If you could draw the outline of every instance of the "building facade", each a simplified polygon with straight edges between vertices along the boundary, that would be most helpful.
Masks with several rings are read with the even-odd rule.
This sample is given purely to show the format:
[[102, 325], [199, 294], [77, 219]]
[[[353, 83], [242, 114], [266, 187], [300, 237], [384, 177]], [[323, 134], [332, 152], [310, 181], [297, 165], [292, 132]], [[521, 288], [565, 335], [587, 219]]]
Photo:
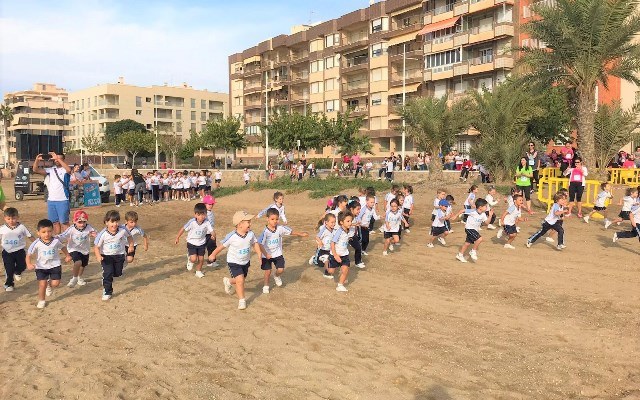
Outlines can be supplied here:
[[[54, 84], [42, 83], [36, 83], [31, 90], [17, 91], [4, 94], [4, 102], [12, 109], [13, 119], [7, 127], [8, 151], [9, 162], [13, 163], [18, 159], [32, 158], [40, 152], [55, 151], [61, 151], [61, 143], [69, 132], [69, 107], [68, 94], [66, 90], [58, 87]], [[6, 158], [4, 150], [0, 157]]]
[[[364, 116], [363, 132], [371, 137], [376, 156], [401, 151], [402, 120], [397, 112], [404, 102], [418, 96], [445, 96], [454, 99], [470, 89], [491, 88], [506, 79], [514, 64], [514, 56], [508, 51], [517, 44], [517, 13], [519, 0], [386, 0], [314, 26], [293, 27], [291, 35], [280, 35], [229, 57], [230, 87], [230, 111], [232, 115], [243, 116], [245, 133], [259, 136], [259, 125], [265, 121], [267, 108], [282, 107], [293, 112], [324, 112], [330, 118], [349, 110], [352, 116]], [[247, 157], [264, 155], [264, 150], [257, 145], [243, 152]], [[461, 135], [457, 148], [465, 153], [469, 145], [469, 135]], [[415, 152], [411, 141], [407, 139], [405, 150], [411, 153]]]
[[228, 116], [228, 94], [194, 89], [186, 84], [177, 87], [165, 85], [161, 86], [142, 87], [126, 84], [123, 78], [119, 78], [118, 83], [101, 85], [69, 93], [70, 113], [70, 133], [65, 139], [65, 146], [70, 149], [82, 149], [82, 137], [90, 134], [103, 135], [107, 124], [125, 119], [131, 119], [143, 124], [150, 130], [157, 128], [160, 133], [174, 133], [186, 141], [190, 138], [191, 132], [199, 132], [209, 119]]

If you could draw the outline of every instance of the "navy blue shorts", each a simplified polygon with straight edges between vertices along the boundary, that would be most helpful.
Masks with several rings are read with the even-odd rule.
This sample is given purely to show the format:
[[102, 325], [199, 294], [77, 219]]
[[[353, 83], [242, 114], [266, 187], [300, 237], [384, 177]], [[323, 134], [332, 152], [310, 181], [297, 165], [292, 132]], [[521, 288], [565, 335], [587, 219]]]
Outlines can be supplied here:
[[125, 246], [125, 253], [127, 257], [135, 257], [136, 252], [137, 248], [137, 245], [134, 245], [133, 252], [131, 253], [128, 252], [129, 246]]
[[399, 234], [399, 232], [386, 232], [385, 230], [384, 234], [384, 238], [387, 239], [392, 238], [394, 236], [398, 236]]
[[247, 277], [250, 264], [250, 263], [243, 265], [232, 263], [228, 263], [228, 267], [231, 277], [234, 278], [240, 275], [244, 275], [245, 279]]
[[204, 256], [204, 255], [206, 251], [206, 243], [202, 245], [197, 246], [190, 243], [187, 243], [187, 248], [188, 254], [189, 256], [194, 255], [196, 255], [200, 257]]
[[504, 225], [504, 233], [508, 234], [506, 235], [517, 234], [517, 226], [515, 225]]
[[619, 215], [619, 217], [623, 219], [624, 220], [630, 220], [630, 211], [621, 211]]
[[441, 235], [447, 232], [448, 230], [446, 226], [438, 227], [432, 226], [431, 229], [431, 236], [436, 237]]
[[278, 269], [284, 269], [285, 267], [285, 260], [284, 258], [281, 254], [280, 256], [273, 258], [269, 259], [265, 258], [262, 258], [261, 269], [264, 270], [271, 270], [273, 264]]
[[606, 207], [604, 207], [594, 206], [593, 210], [598, 211], [604, 211], [608, 208]]
[[35, 270], [36, 274], [36, 277], [38, 281], [45, 280], [61, 280], [62, 270], [61, 266], [60, 266], [49, 269], [37, 269]]
[[332, 268], [339, 268], [342, 266], [350, 267], [350, 262], [349, 255], [341, 256], [341, 262], [337, 262], [337, 260], [332, 256], [334, 255], [330, 255], [329, 260], [329, 267]]
[[466, 237], [465, 242], [472, 244], [473, 244], [482, 237], [481, 236], [480, 234], [477, 230], [473, 229], [465, 229]]
[[81, 254], [83, 253], [76, 251], [72, 251], [74, 252], [70, 252], [70, 256], [71, 256], [74, 263], [80, 261], [82, 267], [86, 267], [88, 265], [89, 259], [89, 254]]

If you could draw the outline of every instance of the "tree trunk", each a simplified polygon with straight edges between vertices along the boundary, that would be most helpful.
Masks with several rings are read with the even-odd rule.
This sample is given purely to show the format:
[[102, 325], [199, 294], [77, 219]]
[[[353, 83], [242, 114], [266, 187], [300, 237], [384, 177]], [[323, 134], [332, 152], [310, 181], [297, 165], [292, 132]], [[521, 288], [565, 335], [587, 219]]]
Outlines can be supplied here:
[[443, 169], [443, 164], [439, 154], [441, 146], [434, 146], [431, 150], [431, 160], [429, 164], [429, 172], [428, 179], [433, 182], [439, 182], [444, 180]]
[[3, 126], [4, 124], [4, 136], [3, 143], [5, 151], [3, 155], [4, 160], [5, 168], [8, 168], [9, 158], [9, 141], [7, 136], [8, 132], [8, 126], [9, 122], [5, 119]]
[[131, 153], [132, 155], [132, 160], [131, 167], [134, 168], [135, 166], [135, 157], [137, 153], [137, 152], [135, 153]]
[[223, 150], [225, 150], [224, 161], [225, 170], [227, 170], [228, 164], [227, 158], [228, 156], [228, 152], [226, 148]]
[[596, 161], [594, 135], [594, 124], [596, 111], [595, 108], [595, 93], [593, 89], [587, 89], [582, 91], [578, 91], [577, 112], [577, 137], [578, 149], [582, 157], [583, 165], [587, 167], [590, 172], [596, 172]]
[[171, 167], [174, 169], [176, 169], [176, 152], [172, 152], [172, 163]]

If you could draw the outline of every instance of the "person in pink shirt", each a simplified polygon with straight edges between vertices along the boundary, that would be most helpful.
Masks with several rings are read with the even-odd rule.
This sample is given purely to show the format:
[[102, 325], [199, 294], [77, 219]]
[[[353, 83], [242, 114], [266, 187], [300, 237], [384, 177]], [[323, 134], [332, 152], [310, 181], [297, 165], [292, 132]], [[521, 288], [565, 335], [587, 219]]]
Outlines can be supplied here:
[[572, 168], [567, 168], [563, 174], [569, 177], [569, 199], [570, 203], [568, 209], [568, 217], [571, 213], [574, 206], [577, 205], [577, 216], [582, 219], [582, 196], [584, 191], [586, 178], [588, 174], [587, 168], [582, 165], [582, 161], [580, 157], [576, 157], [574, 161], [576, 165]]
[[561, 171], [564, 173], [565, 170], [573, 165], [574, 151], [572, 147], [572, 143], [571, 142], [567, 142], [565, 146], [561, 149]]

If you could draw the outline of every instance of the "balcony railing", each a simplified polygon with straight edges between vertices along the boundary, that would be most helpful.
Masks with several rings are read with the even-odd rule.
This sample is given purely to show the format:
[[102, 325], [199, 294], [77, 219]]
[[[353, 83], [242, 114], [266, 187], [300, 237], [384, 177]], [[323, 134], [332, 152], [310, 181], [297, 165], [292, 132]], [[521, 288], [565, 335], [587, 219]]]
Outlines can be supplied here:
[[495, 57], [491, 54], [492, 55], [485, 55], [480, 57], [472, 58], [469, 62], [469, 64], [473, 66], [478, 65], [487, 64], [493, 62], [494, 58]]
[[307, 51], [302, 51], [304, 52], [292, 53], [291, 58], [292, 61], [296, 61], [301, 60], [308, 57], [309, 56], [309, 52]]
[[369, 60], [368, 56], [364, 56], [362, 57], [346, 58], [344, 64], [343, 62], [343, 67], [345, 68], [349, 68], [365, 64], [369, 62]]
[[438, 7], [433, 9], [433, 15], [437, 15], [445, 13], [453, 10], [455, 4], [453, 3], [451, 4], [450, 4]]
[[355, 81], [352, 81], [344, 83], [343, 82], [342, 89], [344, 91], [349, 91], [353, 90], [366, 89], [368, 85], [368, 81], [366, 80], [359, 80]]
[[98, 106], [109, 105], [119, 105], [119, 101], [117, 100], [108, 100], [100, 99], [102, 100], [98, 100]]

